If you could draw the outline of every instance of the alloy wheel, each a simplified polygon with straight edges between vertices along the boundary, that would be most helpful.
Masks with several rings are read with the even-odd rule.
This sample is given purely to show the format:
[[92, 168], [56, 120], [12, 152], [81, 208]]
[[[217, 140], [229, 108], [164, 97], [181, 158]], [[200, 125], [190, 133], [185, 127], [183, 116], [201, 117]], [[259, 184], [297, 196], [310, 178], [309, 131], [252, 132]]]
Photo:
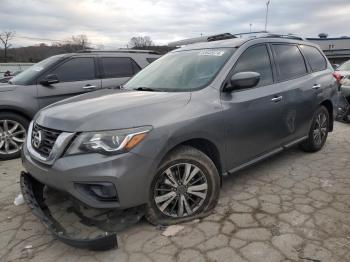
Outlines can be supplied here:
[[0, 120], [0, 154], [7, 155], [18, 153], [21, 149], [24, 142], [25, 141], [26, 131], [23, 125], [18, 122], [13, 120], [9, 120], [5, 119], [6, 120]]
[[314, 143], [317, 145], [321, 145], [324, 141], [328, 131], [328, 123], [326, 114], [324, 112], [320, 112], [316, 117], [316, 118], [313, 131], [313, 135]]
[[193, 214], [200, 210], [208, 194], [208, 183], [205, 175], [199, 167], [191, 163], [179, 163], [169, 167], [157, 177], [154, 189], [154, 201], [159, 211], [167, 216], [178, 218], [185, 217]]

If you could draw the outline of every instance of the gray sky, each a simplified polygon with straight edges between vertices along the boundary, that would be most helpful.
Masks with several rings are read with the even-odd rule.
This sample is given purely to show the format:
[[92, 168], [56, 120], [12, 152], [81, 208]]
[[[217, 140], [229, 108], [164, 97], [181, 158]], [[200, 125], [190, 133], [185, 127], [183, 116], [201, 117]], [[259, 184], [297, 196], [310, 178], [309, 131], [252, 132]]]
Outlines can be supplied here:
[[[266, 0], [149, 0], [0, 0], [0, 30], [15, 30], [18, 37], [13, 41], [16, 46], [35, 44], [42, 42], [51, 43], [50, 41], [30, 40], [21, 37], [31, 37], [62, 40], [68, 39], [71, 35], [86, 34], [93, 44], [103, 44], [107, 47], [125, 47], [131, 37], [141, 35], [149, 35], [156, 44], [166, 44], [171, 41], [208, 34], [229, 32], [234, 33], [249, 31], [249, 24], [252, 23], [252, 30], [263, 30], [265, 21]], [[325, 32], [332, 36], [339, 36], [350, 35], [349, 27], [350, 23], [350, 0], [271, 0], [269, 13], [268, 30], [274, 32], [293, 33], [308, 37], [316, 37], [318, 33]]]

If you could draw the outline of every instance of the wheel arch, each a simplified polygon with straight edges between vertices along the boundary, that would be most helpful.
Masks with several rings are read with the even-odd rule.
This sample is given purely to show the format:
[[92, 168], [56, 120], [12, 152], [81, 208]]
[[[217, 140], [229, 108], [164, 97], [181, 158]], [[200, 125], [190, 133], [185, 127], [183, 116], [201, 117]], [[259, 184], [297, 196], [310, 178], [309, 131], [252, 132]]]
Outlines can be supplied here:
[[213, 142], [206, 138], [192, 138], [180, 142], [175, 145], [172, 146], [164, 155], [161, 161], [161, 162], [175, 149], [181, 146], [190, 146], [197, 149], [205, 154], [212, 160], [215, 165], [217, 169], [221, 179], [223, 171], [223, 164], [220, 152], [217, 146]]
[[27, 112], [25, 112], [25, 111], [15, 107], [1, 106], [0, 107], [0, 113], [12, 113], [17, 114], [25, 118], [30, 122], [32, 118], [30, 114]]

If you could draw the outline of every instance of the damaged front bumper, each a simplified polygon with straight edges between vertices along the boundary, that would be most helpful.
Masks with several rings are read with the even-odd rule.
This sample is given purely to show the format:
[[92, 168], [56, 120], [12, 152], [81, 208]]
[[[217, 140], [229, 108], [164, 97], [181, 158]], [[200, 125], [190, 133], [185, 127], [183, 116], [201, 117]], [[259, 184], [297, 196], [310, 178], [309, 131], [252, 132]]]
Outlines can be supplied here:
[[45, 202], [44, 193], [44, 189], [45, 185], [36, 180], [28, 173], [22, 171], [20, 178], [21, 191], [26, 202], [32, 211], [32, 213], [40, 219], [40, 220], [55, 237], [61, 241], [65, 243], [74, 247], [87, 249], [94, 250], [107, 250], [118, 246], [117, 240], [117, 236], [116, 232], [110, 231], [106, 231], [104, 235], [100, 235], [94, 238], [90, 238], [78, 239], [70, 236], [62, 226], [52, 215], [49, 208]]

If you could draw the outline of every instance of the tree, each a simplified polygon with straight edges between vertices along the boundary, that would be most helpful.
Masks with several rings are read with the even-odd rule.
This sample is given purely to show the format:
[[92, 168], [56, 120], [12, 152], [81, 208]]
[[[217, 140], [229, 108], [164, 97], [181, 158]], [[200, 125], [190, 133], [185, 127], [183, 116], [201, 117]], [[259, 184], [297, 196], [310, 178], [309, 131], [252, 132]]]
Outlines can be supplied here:
[[72, 36], [72, 44], [79, 47], [83, 50], [88, 49], [91, 44], [88, 40], [87, 36], [83, 34], [80, 35]]
[[15, 32], [13, 31], [5, 31], [1, 33], [0, 34], [0, 41], [3, 46], [4, 50], [4, 61], [7, 62], [7, 54], [8, 50], [11, 46], [12, 44], [10, 42], [14, 37], [15, 36]]
[[148, 36], [138, 36], [136, 37], [132, 37], [129, 42], [128, 47], [133, 48], [142, 48], [152, 46], [154, 46], [154, 44], [150, 37]]

